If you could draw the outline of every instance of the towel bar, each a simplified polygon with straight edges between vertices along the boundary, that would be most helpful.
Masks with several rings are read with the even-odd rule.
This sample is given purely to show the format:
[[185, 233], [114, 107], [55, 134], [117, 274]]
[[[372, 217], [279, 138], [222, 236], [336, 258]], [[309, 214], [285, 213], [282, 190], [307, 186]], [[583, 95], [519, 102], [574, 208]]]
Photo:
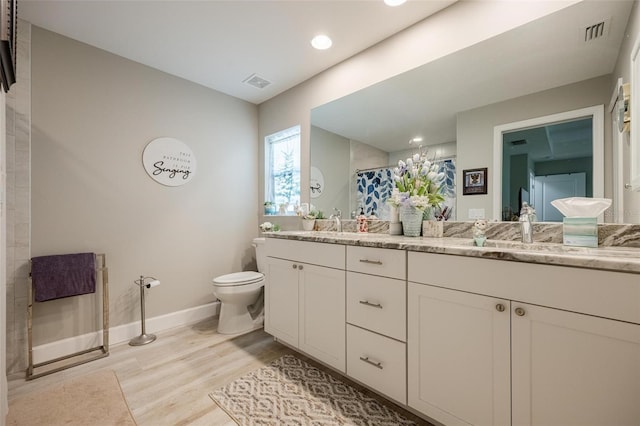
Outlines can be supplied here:
[[[102, 345], [97, 346], [76, 352], [50, 360], [35, 364], [33, 362], [33, 306], [34, 300], [33, 281], [28, 284], [28, 304], [27, 309], [28, 317], [27, 321], [28, 331], [28, 367], [26, 371], [26, 380], [30, 380], [99, 359], [109, 355], [109, 304], [108, 281], [108, 269], [106, 265], [106, 254], [96, 254], [96, 259], [101, 259], [96, 266], [96, 271], [101, 273], [103, 287], [102, 296], [102, 306], [103, 310], [102, 314], [103, 324], [102, 332], [103, 334]], [[59, 367], [44, 371], [40, 373], [35, 373], [35, 369], [59, 362], [91, 353], [95, 351], [101, 351], [97, 355], [79, 360]], [[31, 271], [29, 275], [31, 278]]]

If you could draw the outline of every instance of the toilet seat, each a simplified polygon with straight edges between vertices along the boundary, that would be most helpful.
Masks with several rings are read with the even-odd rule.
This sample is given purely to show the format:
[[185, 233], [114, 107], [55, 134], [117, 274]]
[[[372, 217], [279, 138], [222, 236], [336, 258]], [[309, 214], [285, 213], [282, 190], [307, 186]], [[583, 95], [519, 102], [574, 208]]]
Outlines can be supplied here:
[[251, 271], [246, 271], [244, 272], [239, 272], [223, 275], [215, 278], [213, 282], [215, 286], [224, 287], [239, 286], [257, 283], [264, 279], [264, 274], [259, 272]]

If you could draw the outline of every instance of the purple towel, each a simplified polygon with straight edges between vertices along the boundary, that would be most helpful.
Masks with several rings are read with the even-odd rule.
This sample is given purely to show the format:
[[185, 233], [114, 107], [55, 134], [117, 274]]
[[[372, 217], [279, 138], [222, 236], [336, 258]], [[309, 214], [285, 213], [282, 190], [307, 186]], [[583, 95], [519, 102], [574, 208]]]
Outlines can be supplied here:
[[95, 293], [96, 281], [95, 253], [80, 253], [73, 254], [32, 257], [32, 281], [34, 286], [35, 300], [37, 302], [90, 293]]

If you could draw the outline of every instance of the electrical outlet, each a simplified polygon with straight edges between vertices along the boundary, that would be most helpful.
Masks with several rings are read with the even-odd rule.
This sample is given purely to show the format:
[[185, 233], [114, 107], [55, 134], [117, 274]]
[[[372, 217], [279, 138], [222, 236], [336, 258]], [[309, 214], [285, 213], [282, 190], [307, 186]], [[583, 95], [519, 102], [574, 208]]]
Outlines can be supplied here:
[[468, 215], [469, 219], [484, 219], [485, 217], [485, 209], [481, 208], [476, 208], [474, 209], [469, 209], [468, 211]]

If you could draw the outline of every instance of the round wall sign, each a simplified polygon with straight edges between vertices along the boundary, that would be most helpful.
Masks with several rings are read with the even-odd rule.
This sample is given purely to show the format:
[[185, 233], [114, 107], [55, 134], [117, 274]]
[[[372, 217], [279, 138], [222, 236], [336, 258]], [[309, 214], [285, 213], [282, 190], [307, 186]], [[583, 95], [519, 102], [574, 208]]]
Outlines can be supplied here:
[[317, 167], [311, 166], [310, 169], [310, 194], [311, 198], [317, 198], [321, 196], [325, 185], [324, 181], [324, 177], [322, 173]]
[[196, 160], [194, 155], [190, 148], [183, 142], [173, 138], [164, 137], [155, 139], [147, 144], [143, 152], [143, 166], [150, 177], [160, 184], [168, 186], [180, 186], [190, 181], [196, 173]]

